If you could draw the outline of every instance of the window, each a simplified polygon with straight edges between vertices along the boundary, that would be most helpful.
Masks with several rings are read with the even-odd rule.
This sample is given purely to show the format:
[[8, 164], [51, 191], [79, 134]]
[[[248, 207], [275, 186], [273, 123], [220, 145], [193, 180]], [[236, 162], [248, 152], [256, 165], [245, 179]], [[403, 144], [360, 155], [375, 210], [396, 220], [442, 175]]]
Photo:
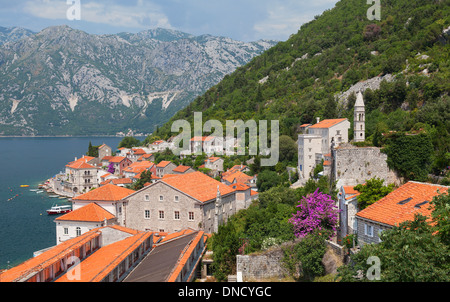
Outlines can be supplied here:
[[189, 221], [193, 221], [194, 219], [194, 212], [189, 212]]
[[147, 194], [146, 193], [144, 197], [145, 201], [150, 201], [150, 196]]
[[161, 194], [159, 197], [159, 201], [163, 201], [164, 199], [164, 198]]
[[164, 219], [164, 211], [159, 211], [159, 219]]
[[145, 214], [145, 219], [150, 219], [150, 210], [145, 210], [144, 216]]
[[65, 227], [64, 230], [64, 235], [68, 235], [69, 232], [67, 227]]
[[174, 195], [174, 200], [175, 202], [179, 202], [179, 197], [177, 194], [175, 197]]
[[364, 233], [366, 236], [373, 237], [373, 226], [365, 224], [364, 227]]
[[76, 229], [76, 236], [81, 236], [81, 229], [82, 228], [78, 227]]
[[382, 242], [381, 236], [383, 231], [384, 230], [380, 229], [379, 228], [378, 233], [379, 242]]
[[175, 211], [174, 214], [174, 219], [176, 220], [180, 220], [180, 212], [179, 211]]

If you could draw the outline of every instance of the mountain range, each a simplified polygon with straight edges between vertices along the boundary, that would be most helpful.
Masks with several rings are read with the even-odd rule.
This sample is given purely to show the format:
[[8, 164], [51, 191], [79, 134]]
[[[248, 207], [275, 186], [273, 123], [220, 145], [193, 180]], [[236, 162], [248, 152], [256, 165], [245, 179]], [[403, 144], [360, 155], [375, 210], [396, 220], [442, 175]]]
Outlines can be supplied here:
[[65, 26], [48, 27], [38, 33], [18, 28], [0, 28], [0, 72], [0, 136], [111, 135], [130, 129], [136, 132], [150, 133], [170, 119], [173, 115], [237, 68], [248, 63], [251, 59], [274, 46], [276, 41], [262, 40], [248, 43], [209, 35], [196, 36], [173, 30], [159, 28], [135, 33], [122, 33], [111, 35], [94, 35]]

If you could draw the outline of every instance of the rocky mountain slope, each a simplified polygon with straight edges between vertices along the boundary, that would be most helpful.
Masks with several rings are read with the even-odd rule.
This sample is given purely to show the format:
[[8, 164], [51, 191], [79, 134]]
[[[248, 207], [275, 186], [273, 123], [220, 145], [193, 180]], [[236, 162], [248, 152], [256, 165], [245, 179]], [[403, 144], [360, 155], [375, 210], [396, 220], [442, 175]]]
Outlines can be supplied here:
[[275, 41], [239, 42], [225, 37], [195, 36], [172, 30], [159, 29], [144, 31], [136, 34], [122, 33], [115, 35], [93, 35], [65, 26], [48, 27], [36, 34], [17, 41], [7, 42], [0, 47], [0, 135], [88, 135], [111, 134], [129, 129], [146, 133], [152, 132], [156, 126], [161, 125], [177, 112], [238, 67], [244, 65], [257, 55], [275, 45]]
[[0, 25], [0, 44], [4, 44], [3, 43], [16, 41], [30, 36], [35, 34], [36, 33], [30, 30], [18, 27], [12, 27], [8, 28], [2, 27]]

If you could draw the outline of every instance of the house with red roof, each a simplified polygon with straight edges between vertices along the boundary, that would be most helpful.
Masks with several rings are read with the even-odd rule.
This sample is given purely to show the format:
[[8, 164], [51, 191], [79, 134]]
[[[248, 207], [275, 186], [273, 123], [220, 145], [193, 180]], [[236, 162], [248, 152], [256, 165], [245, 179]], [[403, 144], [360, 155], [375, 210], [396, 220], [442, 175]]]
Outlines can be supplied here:
[[340, 226], [339, 230], [340, 232], [340, 237], [343, 238], [348, 235], [354, 234], [357, 229], [356, 214], [359, 211], [357, 198], [360, 194], [360, 192], [354, 189], [354, 186], [341, 186], [338, 193], [338, 197], [339, 219]]
[[56, 229], [57, 245], [67, 240], [75, 238], [95, 228], [111, 225], [116, 223], [116, 217], [111, 213], [96, 203], [92, 202], [73, 211], [55, 219]]
[[102, 144], [98, 149], [98, 158], [100, 161], [106, 156], [112, 156], [112, 148], [105, 144]]
[[161, 178], [166, 174], [172, 174], [173, 170], [178, 166], [176, 165], [170, 161], [161, 161], [160, 163], [156, 165], [156, 176], [160, 178]]
[[113, 156], [109, 161], [108, 167], [112, 162], [113, 167], [115, 171], [114, 174], [118, 175], [122, 175], [123, 174], [123, 170], [132, 164], [132, 162], [129, 158], [122, 156]]
[[94, 190], [88, 192], [82, 195], [76, 197], [72, 199], [72, 207], [73, 211], [74, 211], [86, 205], [91, 203], [95, 203], [113, 215], [116, 216], [119, 224], [123, 221], [123, 203], [120, 201], [124, 198], [136, 192], [135, 191], [115, 185], [111, 184], [107, 184]]
[[237, 184], [244, 184], [250, 187], [254, 190], [257, 190], [256, 181], [257, 183], [257, 175], [251, 176], [248, 175], [238, 170], [234, 170], [234, 172], [230, 172], [223, 175], [222, 176], [221, 180], [224, 184], [228, 185]]
[[122, 200], [125, 210], [125, 226], [139, 230], [146, 230], [158, 232], [175, 232], [187, 228], [198, 230], [203, 230], [208, 233], [216, 232], [219, 224], [223, 223], [232, 215], [238, 211], [236, 203], [236, 190], [200, 172], [178, 175], [174, 174], [166, 175], [160, 180], [147, 186]]
[[205, 168], [209, 169], [213, 171], [219, 172], [223, 172], [224, 171], [223, 167], [224, 161], [224, 159], [219, 157], [208, 157], [205, 161]]
[[132, 178], [137, 175], [147, 170], [150, 170], [154, 175], [156, 172], [156, 166], [154, 163], [147, 161], [144, 161], [140, 162], [135, 162], [123, 170], [123, 174], [125, 178]]
[[71, 162], [66, 165], [65, 170], [66, 177], [63, 182], [64, 191], [74, 196], [78, 195], [84, 192], [86, 192], [99, 186], [97, 174], [100, 168], [94, 165], [95, 157], [84, 156]]
[[223, 154], [224, 150], [224, 141], [223, 137], [209, 136], [196, 136], [190, 139], [190, 148], [191, 154], [198, 154], [205, 153], [209, 155], [216, 154]]
[[[311, 176], [311, 174], [317, 164], [320, 164], [324, 158], [324, 155], [331, 153], [331, 145], [334, 141], [335, 147], [348, 142], [348, 132], [350, 128], [350, 123], [347, 118], [339, 119], [328, 119], [321, 121], [317, 117], [317, 123], [313, 125], [304, 125], [304, 133], [298, 135], [298, 167], [300, 182], [306, 182]], [[327, 161], [324, 166], [328, 169], [331, 163]]]
[[414, 220], [415, 214], [420, 214], [430, 219], [433, 208], [430, 203], [435, 196], [444, 193], [448, 194], [448, 186], [444, 186], [432, 184], [410, 181], [396, 189], [375, 203], [369, 206], [356, 214], [358, 243], [362, 245], [381, 242], [380, 236], [381, 232], [399, 225], [404, 222]]
[[179, 165], [179, 166], [174, 169], [173, 168], [172, 174], [186, 174], [195, 172], [195, 171], [192, 167], [181, 165]]

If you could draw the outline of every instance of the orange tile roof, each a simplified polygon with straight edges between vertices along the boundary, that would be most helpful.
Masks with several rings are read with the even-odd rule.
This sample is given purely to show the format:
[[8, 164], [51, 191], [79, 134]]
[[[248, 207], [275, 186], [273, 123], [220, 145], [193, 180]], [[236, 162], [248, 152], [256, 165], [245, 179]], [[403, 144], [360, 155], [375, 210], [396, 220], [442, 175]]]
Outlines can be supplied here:
[[210, 157], [206, 160], [205, 161], [205, 162], [208, 161], [208, 160], [212, 163], [216, 161], [222, 159], [219, 157]]
[[190, 139], [192, 140], [189, 141], [193, 142], [191, 141], [200, 141], [204, 142], [206, 141], [210, 141], [214, 139], [214, 137], [211, 137], [207, 136], [209, 137], [204, 136], [200, 137], [201, 136], [196, 136]]
[[259, 193], [253, 190], [249, 191], [251, 192], [251, 196], [258, 195]]
[[232, 174], [236, 172], [237, 171], [241, 171], [248, 167], [245, 165], [236, 165], [234, 166], [226, 171], [227, 172], [222, 173], [222, 178]]
[[72, 221], [95, 222], [101, 222], [105, 220], [103, 219], [110, 220], [116, 217], [108, 211], [103, 208], [96, 203], [90, 203], [78, 209], [59, 217], [54, 220], [59, 221]]
[[235, 183], [237, 184], [232, 184], [228, 186], [234, 190], [241, 191], [245, 191], [249, 189], [250, 189], [250, 187], [244, 184], [240, 183]]
[[163, 237], [161, 241], [158, 243], [164, 243], [171, 240], [178, 238], [182, 236], [190, 234], [194, 232], [194, 230], [190, 229], [185, 229], [178, 232], [170, 233], [171, 234], [165, 233], [158, 233], [158, 236], [155, 236], [158, 238]]
[[95, 158], [93, 157], [85, 156], [81, 158], [66, 165], [66, 167], [68, 167], [74, 169], [94, 169], [98, 167], [96, 167], [91, 165], [86, 162], [88, 162]]
[[175, 282], [180, 273], [195, 250], [200, 241], [203, 239], [204, 233], [203, 231], [199, 231], [196, 237], [189, 243], [189, 247], [181, 256], [176, 267], [169, 277], [167, 282]]
[[142, 155], [142, 156], [138, 158], [138, 161], [142, 161], [146, 159], [150, 158], [154, 155], [152, 154], [146, 154]]
[[133, 163], [129, 166], [124, 169], [123, 172], [129, 172], [138, 174], [152, 167], [154, 164], [148, 161], [144, 161], [142, 162], [137, 162]]
[[134, 193], [135, 191], [117, 186], [112, 184], [108, 184], [98, 188], [76, 197], [72, 200], [93, 201], [117, 201], [122, 199]]
[[81, 272], [80, 276], [80, 280], [69, 280], [67, 273], [61, 276], [56, 282], [99, 282], [103, 279], [125, 259], [141, 244], [151, 236], [152, 232], [141, 232], [117, 242], [108, 245], [101, 248], [78, 264]]
[[310, 127], [310, 129], [313, 128], [329, 128], [338, 124], [342, 122], [348, 120], [346, 119], [326, 119], [328, 120], [324, 120]]
[[176, 172], [183, 173], [190, 169], [192, 167], [186, 166], [181, 165], [176, 168], [172, 170], [174, 171], [172, 172]]
[[87, 242], [92, 240], [94, 238], [100, 236], [99, 227], [83, 234], [75, 238], [63, 242], [39, 255], [28, 260], [0, 274], [0, 282], [12, 282], [19, 281], [23, 279], [27, 279], [29, 275], [40, 271], [58, 262], [62, 259]]
[[226, 195], [235, 191], [223, 183], [222, 183], [202, 173], [197, 171], [192, 173], [186, 174], [182, 174], [167, 178], [163, 178], [161, 181], [175, 188], [196, 199], [201, 202], [205, 202], [216, 198], [217, 194], [218, 186], [221, 196]]
[[116, 156], [112, 158], [108, 161], [115, 163], [119, 163], [122, 162], [122, 161], [127, 159], [126, 157]]
[[330, 166], [331, 165], [331, 161], [327, 160], [326, 159], [323, 163], [324, 166]]
[[172, 162], [170, 161], [162, 161], [156, 166], [162, 168], [163, 168], [170, 164]]
[[239, 171], [236, 171], [232, 173], [221, 177], [230, 183], [233, 183], [236, 179], [236, 183], [244, 183], [244, 184], [251, 180], [253, 177], [250, 176], [244, 173]]
[[[375, 203], [363, 210], [357, 213], [356, 216], [389, 225], [394, 226], [408, 220], [413, 220], [415, 214], [421, 214], [430, 217], [431, 213], [430, 205], [428, 204], [423, 205], [419, 208], [415, 206], [426, 201], [431, 201], [434, 196], [438, 195], [438, 189], [441, 193], [448, 192], [448, 187], [423, 183], [413, 182], [411, 181], [403, 185]], [[404, 204], [399, 204], [399, 202], [410, 200]]]

